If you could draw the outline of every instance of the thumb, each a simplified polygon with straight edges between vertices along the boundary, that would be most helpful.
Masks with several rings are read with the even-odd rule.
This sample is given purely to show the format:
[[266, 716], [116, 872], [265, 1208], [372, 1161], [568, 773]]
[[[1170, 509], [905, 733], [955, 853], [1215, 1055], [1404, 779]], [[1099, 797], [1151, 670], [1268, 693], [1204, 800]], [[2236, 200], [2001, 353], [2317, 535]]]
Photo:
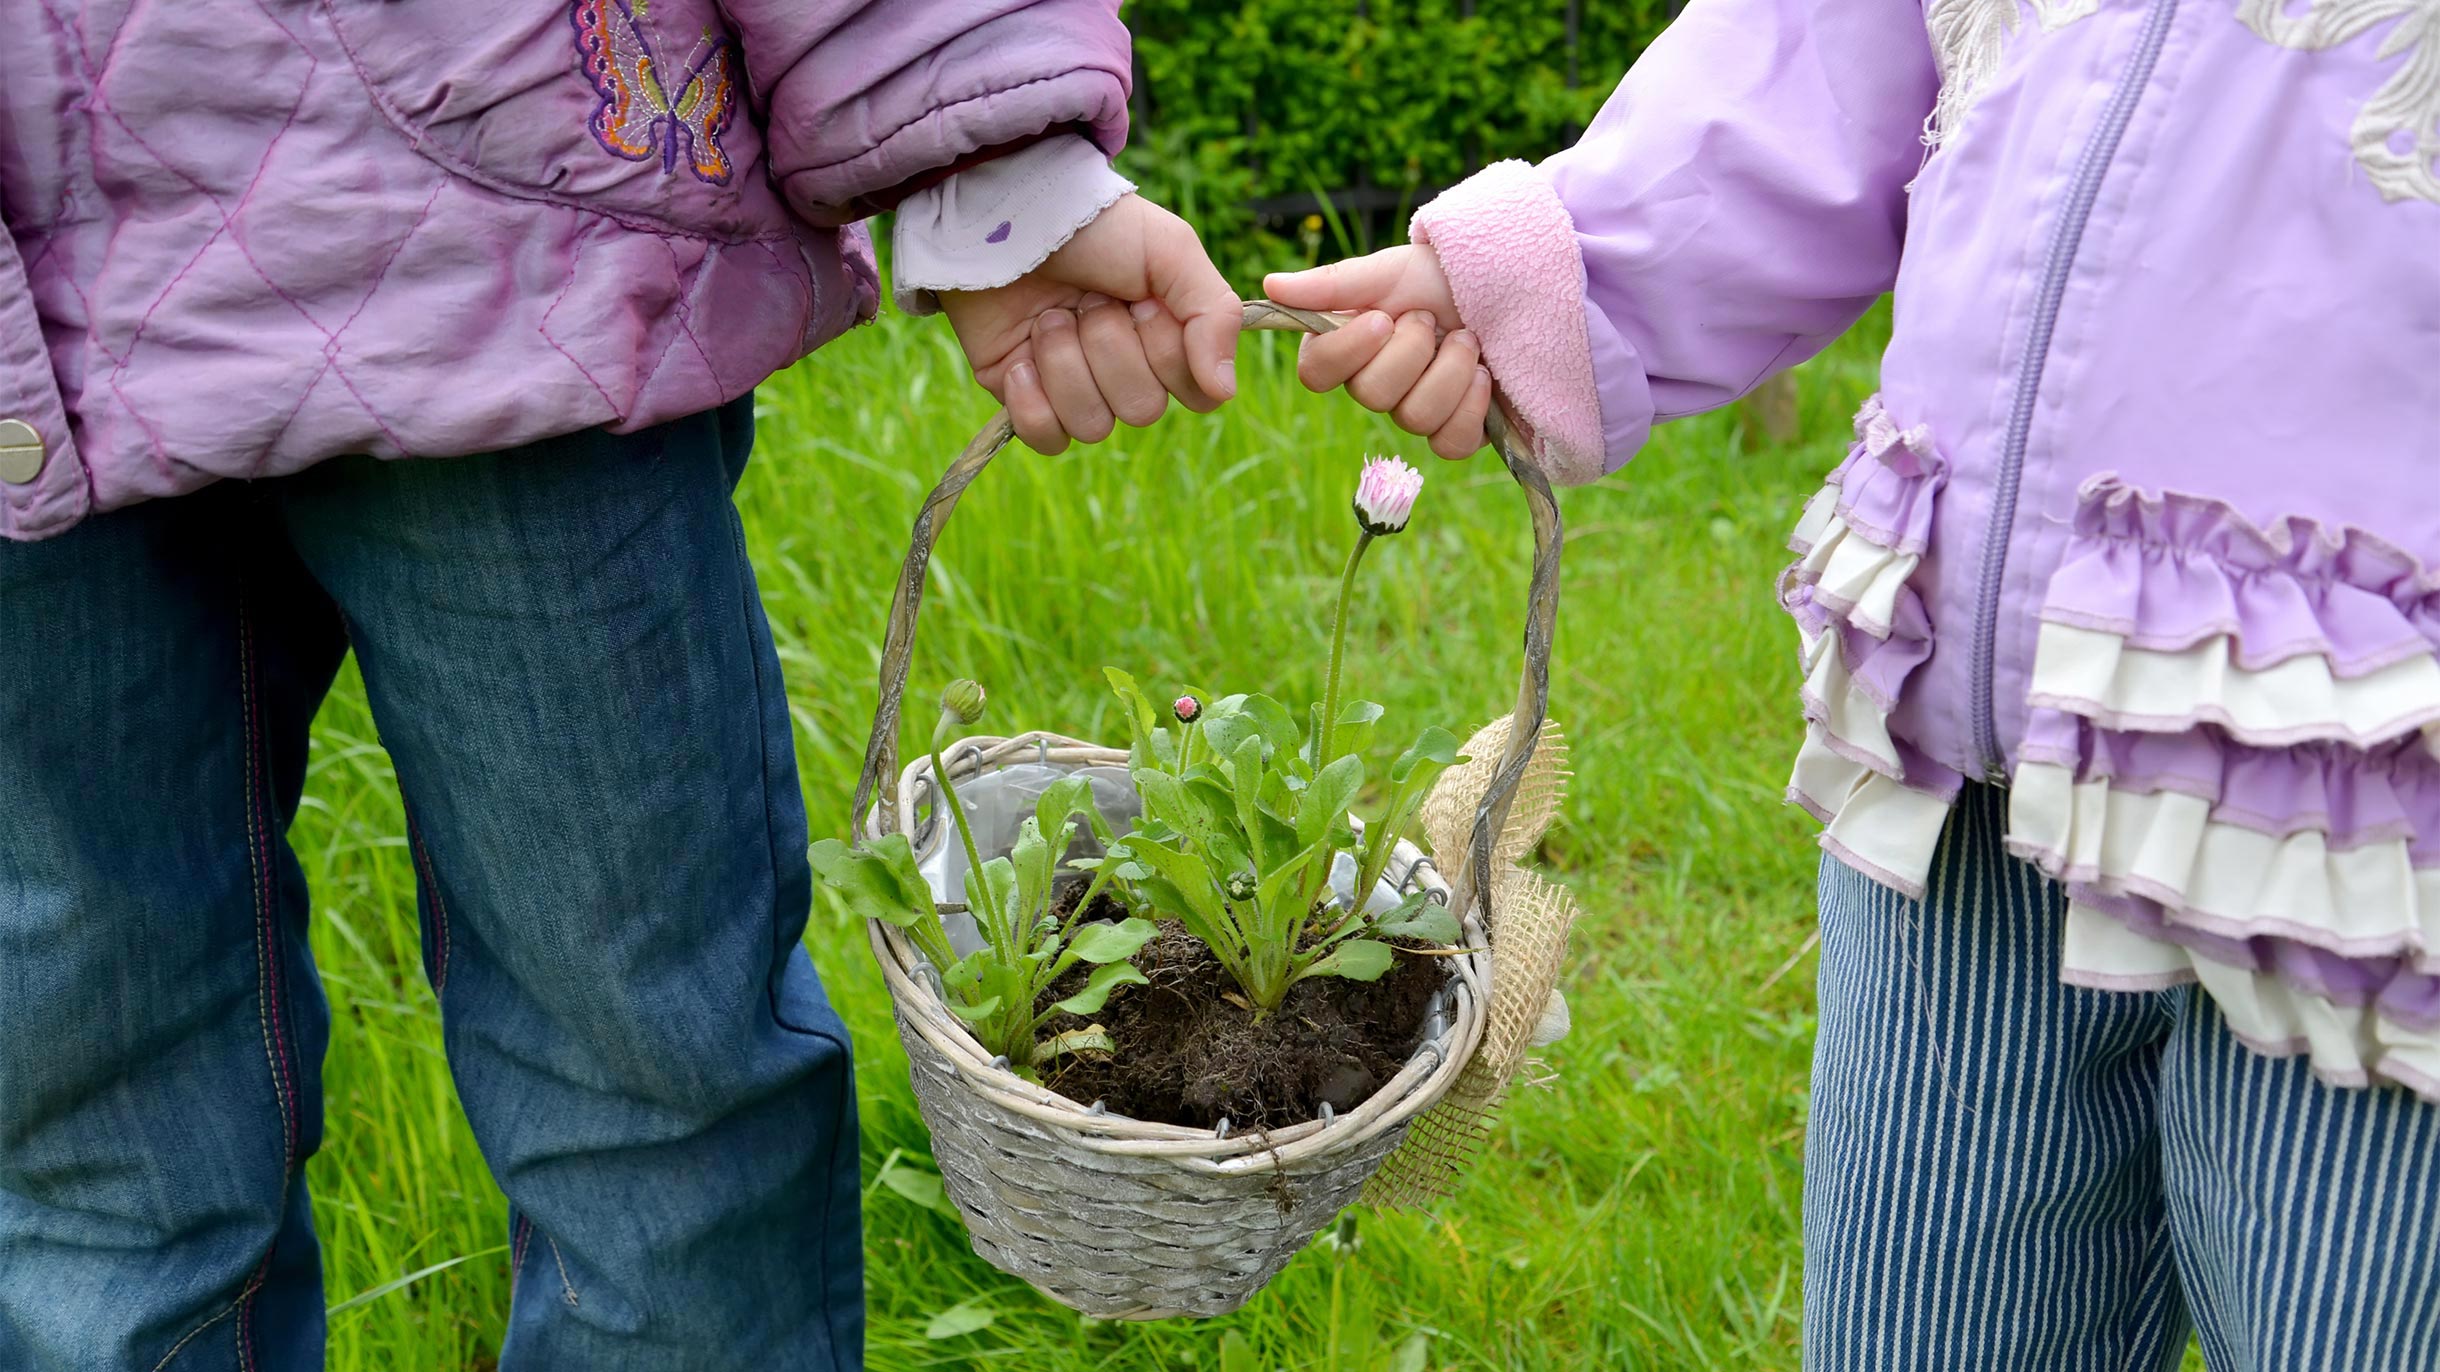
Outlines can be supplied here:
[[1394, 248], [1301, 271], [1272, 273], [1264, 279], [1265, 292], [1274, 302], [1295, 308], [1330, 311], [1354, 311], [1378, 308], [1395, 311], [1396, 302], [1391, 299], [1405, 271], [1400, 249]]
[[1236, 394], [1235, 355], [1243, 314], [1242, 303], [1204, 251], [1193, 230], [1183, 220], [1168, 220], [1147, 259], [1147, 283], [1154, 297], [1184, 325], [1187, 362], [1197, 384], [1214, 400], [1227, 400]]

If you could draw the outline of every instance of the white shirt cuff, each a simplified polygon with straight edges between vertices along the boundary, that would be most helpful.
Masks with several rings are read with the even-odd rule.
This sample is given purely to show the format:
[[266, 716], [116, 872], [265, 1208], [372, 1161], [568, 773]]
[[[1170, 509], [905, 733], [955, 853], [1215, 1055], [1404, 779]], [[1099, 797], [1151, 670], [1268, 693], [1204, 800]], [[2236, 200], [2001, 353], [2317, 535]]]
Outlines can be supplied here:
[[893, 233], [894, 297], [901, 310], [919, 315], [937, 312], [939, 291], [984, 289], [1005, 285], [1035, 268], [1103, 210], [1136, 187], [1113, 170], [1099, 148], [1081, 135], [1069, 134], [1043, 140], [950, 177], [903, 200], [897, 208]]

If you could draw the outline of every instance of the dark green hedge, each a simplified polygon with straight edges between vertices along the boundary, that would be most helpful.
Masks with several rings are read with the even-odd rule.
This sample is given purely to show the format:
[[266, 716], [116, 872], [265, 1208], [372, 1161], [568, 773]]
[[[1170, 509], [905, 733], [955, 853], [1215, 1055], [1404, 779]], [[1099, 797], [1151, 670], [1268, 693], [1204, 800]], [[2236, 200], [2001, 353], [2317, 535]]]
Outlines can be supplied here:
[[[1122, 13], [1135, 36], [1138, 72], [1135, 142], [1120, 166], [1152, 194], [1180, 204], [1237, 263], [1358, 250], [1403, 226], [1402, 208], [1486, 162], [1506, 157], [1538, 158], [1567, 145], [1674, 7], [1669, 0], [1577, 0], [1572, 45], [1568, 0], [1129, 0]], [[1307, 210], [1319, 210], [1319, 224], [1302, 225]]]

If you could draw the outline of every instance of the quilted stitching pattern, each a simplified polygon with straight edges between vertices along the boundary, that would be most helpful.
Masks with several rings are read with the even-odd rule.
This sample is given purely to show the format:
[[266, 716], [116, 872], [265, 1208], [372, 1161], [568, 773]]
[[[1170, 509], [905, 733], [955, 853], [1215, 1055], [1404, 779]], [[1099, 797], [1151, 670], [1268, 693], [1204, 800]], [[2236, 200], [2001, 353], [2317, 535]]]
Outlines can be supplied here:
[[[24, 538], [58, 531], [86, 512], [190, 490], [218, 478], [281, 475], [340, 450], [402, 457], [488, 450], [595, 423], [638, 428], [730, 399], [873, 308], [867, 265], [846, 260], [840, 234], [804, 228], [770, 200], [771, 220], [754, 241], [719, 243], [480, 186], [427, 159], [382, 114], [330, 29], [325, 0], [0, 0], [0, 11], [34, 9], [13, 32], [43, 34], [60, 55], [57, 90], [10, 100], [12, 112], [47, 102], [57, 122], [18, 141], [59, 149], [55, 180], [6, 184], [13, 233], [25, 246], [27, 291], [46, 328], [8, 331], [12, 338], [50, 336], [50, 366], [78, 419], [78, 453], [59, 454], [36, 487], [0, 488], [0, 534]], [[163, 63], [211, 63], [227, 83], [193, 93], [194, 111], [164, 109]], [[39, 357], [0, 357], [0, 403], [36, 386], [58, 407]], [[20, 205], [48, 211], [42, 223], [20, 222]]]

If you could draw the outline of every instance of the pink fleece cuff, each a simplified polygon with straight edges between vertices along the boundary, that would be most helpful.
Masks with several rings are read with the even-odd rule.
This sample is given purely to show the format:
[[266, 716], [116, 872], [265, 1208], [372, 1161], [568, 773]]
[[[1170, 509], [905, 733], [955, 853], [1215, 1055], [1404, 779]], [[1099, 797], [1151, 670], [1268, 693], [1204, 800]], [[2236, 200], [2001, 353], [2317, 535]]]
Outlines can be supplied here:
[[1458, 316], [1480, 339], [1485, 360], [1514, 418], [1520, 420], [1534, 456], [1554, 482], [1577, 485], [1594, 480], [1605, 471], [1606, 448], [1585, 312], [1586, 277], [1573, 222], [1548, 181], [1524, 160], [1495, 163], [1437, 197], [1414, 214], [1409, 237], [1433, 250], [1449, 280]]

